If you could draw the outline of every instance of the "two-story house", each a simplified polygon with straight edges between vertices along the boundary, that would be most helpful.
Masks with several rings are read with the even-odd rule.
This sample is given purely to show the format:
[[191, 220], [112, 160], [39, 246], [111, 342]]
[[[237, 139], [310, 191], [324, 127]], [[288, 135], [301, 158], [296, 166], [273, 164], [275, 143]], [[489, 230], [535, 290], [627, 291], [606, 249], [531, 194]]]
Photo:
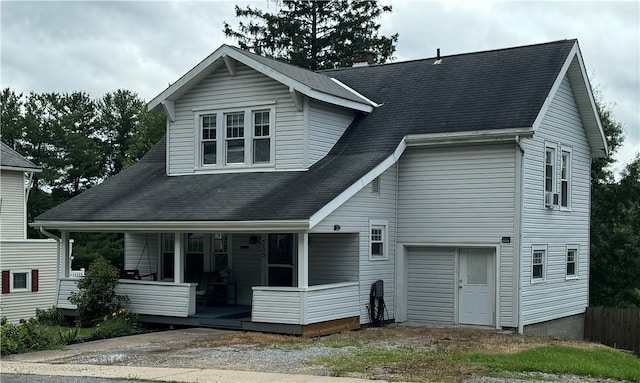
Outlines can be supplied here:
[[10, 323], [34, 317], [38, 308], [44, 309], [52, 307], [56, 301], [57, 268], [58, 253], [57, 243], [53, 240], [27, 239], [27, 204], [29, 189], [33, 173], [41, 172], [40, 168], [16, 152], [4, 143], [0, 143], [0, 267], [1, 273], [0, 316], [5, 316]]
[[[224, 45], [150, 101], [149, 108], [167, 115], [166, 135], [134, 166], [36, 218], [35, 226], [62, 230], [62, 262], [68, 262], [68, 240], [75, 231], [124, 231], [126, 267], [156, 280], [122, 280], [118, 290], [128, 295], [130, 308], [150, 320], [305, 334], [324, 333], [386, 320], [432, 324], [467, 324], [516, 329], [526, 333], [556, 333], [577, 328], [588, 303], [590, 182], [590, 160], [608, 152], [577, 40], [566, 41], [379, 65], [358, 64], [351, 68], [314, 72]], [[75, 283], [61, 275], [59, 306], [73, 308], [65, 298]]]

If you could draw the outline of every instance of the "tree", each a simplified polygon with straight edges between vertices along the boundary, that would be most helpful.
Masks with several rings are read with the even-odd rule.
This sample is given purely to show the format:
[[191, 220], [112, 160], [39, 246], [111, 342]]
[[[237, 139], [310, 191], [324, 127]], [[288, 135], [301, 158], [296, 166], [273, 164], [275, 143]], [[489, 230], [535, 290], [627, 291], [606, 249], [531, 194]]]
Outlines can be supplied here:
[[15, 150], [19, 150], [19, 146], [24, 133], [24, 123], [22, 111], [23, 103], [23, 94], [17, 94], [8, 88], [4, 88], [0, 94], [0, 114], [2, 141], [13, 149]]
[[596, 96], [596, 105], [609, 148], [609, 156], [592, 160], [591, 176], [592, 181], [591, 236], [590, 301], [593, 306], [640, 307], [640, 229], [640, 170], [640, 158], [637, 158], [623, 170], [621, 181], [616, 181], [610, 166], [615, 161], [613, 156], [624, 140], [622, 125], [615, 120], [611, 108], [603, 103], [601, 95]]
[[378, 1], [336, 0], [327, 1], [315, 0], [285, 0], [277, 3], [278, 12], [273, 13], [248, 6], [244, 9], [235, 6], [236, 17], [250, 19], [240, 23], [236, 31], [230, 24], [224, 22], [224, 32], [227, 37], [232, 37], [238, 41], [240, 48], [259, 54], [283, 60], [295, 65], [315, 70], [352, 66], [354, 53], [361, 51], [370, 51], [376, 53], [378, 62], [385, 62], [392, 59], [399, 34], [380, 36], [379, 31], [380, 25], [377, 21], [381, 15], [392, 11], [392, 7], [380, 5]]

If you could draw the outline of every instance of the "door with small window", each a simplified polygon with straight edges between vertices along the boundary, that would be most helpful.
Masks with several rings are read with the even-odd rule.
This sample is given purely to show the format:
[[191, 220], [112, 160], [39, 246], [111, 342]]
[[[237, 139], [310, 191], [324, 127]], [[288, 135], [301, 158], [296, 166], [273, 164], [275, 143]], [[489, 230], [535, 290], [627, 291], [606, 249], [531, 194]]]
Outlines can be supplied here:
[[462, 324], [485, 325], [494, 325], [495, 300], [494, 280], [495, 276], [494, 267], [495, 250], [491, 248], [459, 248], [459, 269], [458, 322]]

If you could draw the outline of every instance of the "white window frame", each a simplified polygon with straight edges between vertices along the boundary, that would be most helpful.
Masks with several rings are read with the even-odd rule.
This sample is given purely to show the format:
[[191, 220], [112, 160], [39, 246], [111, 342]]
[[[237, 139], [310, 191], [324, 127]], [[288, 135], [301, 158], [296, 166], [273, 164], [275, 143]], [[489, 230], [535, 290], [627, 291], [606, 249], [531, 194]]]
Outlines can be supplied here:
[[[10, 270], [10, 293], [19, 292], [30, 292], [31, 290], [31, 275], [32, 271], [30, 270], [24, 270], [18, 269], [20, 270]], [[24, 288], [14, 288], [14, 279], [16, 274], [26, 274], [26, 287]]]
[[[252, 146], [252, 150], [250, 154], [251, 159], [252, 163], [257, 165], [262, 164], [268, 164], [272, 163], [273, 154], [273, 150], [271, 146], [271, 142], [273, 141], [273, 135], [272, 112], [270, 109], [256, 109], [251, 111], [251, 124]], [[259, 140], [269, 140], [270, 160], [266, 162], [255, 162], [255, 147], [254, 143]], [[255, 118], [256, 114], [265, 112], [269, 113], [268, 130], [269, 134], [259, 136], [255, 134], [256, 125], [255, 122]]]
[[[565, 253], [565, 270], [566, 280], [574, 280], [579, 278], [579, 256], [580, 254], [579, 249], [579, 245], [567, 245]], [[574, 252], [574, 261], [573, 259], [574, 267], [574, 274], [572, 275], [568, 274], [567, 270], [569, 262], [569, 254], [570, 250]]]
[[[549, 142], [545, 142], [544, 152], [543, 159], [543, 181], [542, 185], [543, 195], [543, 207], [548, 208], [546, 204], [547, 193], [557, 193], [557, 170], [558, 166], [557, 155], [557, 145]], [[550, 191], [547, 187], [547, 182], [548, 174], [547, 167], [549, 164], [552, 168], [551, 169], [551, 174]], [[551, 162], [550, 165], [547, 161], [548, 153], [551, 153]]]
[[[562, 210], [571, 211], [572, 191], [572, 164], [573, 162], [572, 147], [562, 146], [560, 153], [560, 166], [559, 171], [560, 175], [559, 198], [559, 208]], [[567, 182], [567, 205], [563, 207], [562, 188], [563, 182]], [[564, 159], [566, 153], [568, 157], [568, 163], [566, 167], [566, 179], [563, 173]]]
[[[389, 258], [388, 227], [389, 229], [388, 220], [369, 219], [369, 247], [368, 251], [369, 255], [369, 260], [373, 261], [382, 260], [388, 260]], [[372, 252], [373, 247], [373, 243], [379, 243], [382, 242], [382, 247], [383, 255], [381, 256], [373, 255]], [[374, 241], [372, 237], [372, 231], [375, 229], [382, 229], [382, 237], [381, 241]]]
[[[532, 245], [531, 259], [530, 276], [532, 285], [533, 284], [546, 282], [546, 278], [548, 265], [547, 259], [548, 251], [548, 247], [545, 245]], [[534, 277], [534, 265], [535, 254], [541, 252], [542, 252], [542, 257], [541, 261], [542, 269], [542, 273], [541, 277], [537, 278]]]
[[[219, 154], [218, 147], [218, 132], [219, 128], [217, 114], [213, 113], [211, 114], [203, 114], [198, 117], [199, 133], [200, 137], [199, 142], [200, 155], [198, 157], [200, 166], [216, 166], [219, 160], [218, 158]], [[204, 164], [204, 144], [208, 142], [213, 142], [216, 147], [216, 156], [215, 163], [211, 164]], [[213, 138], [210, 137], [205, 139], [203, 133], [204, 128], [203, 123], [204, 119], [208, 117], [213, 118], [216, 124], [215, 129], [217, 135]]]
[[[255, 168], [273, 168], [275, 165], [275, 143], [276, 139], [275, 112], [275, 103], [268, 103], [270, 104], [250, 105], [232, 108], [198, 110], [194, 112], [195, 132], [196, 130], [194, 149], [194, 170], [197, 172], [204, 172], [232, 170]], [[244, 161], [241, 163], [227, 163], [226, 115], [231, 113], [244, 113]], [[256, 138], [254, 134], [253, 119], [254, 112], [262, 112], [269, 111], [269, 128], [270, 154], [269, 162], [253, 163], [253, 143]], [[216, 115], [216, 164], [204, 164], [203, 153], [202, 117]]]
[[[222, 157], [224, 166], [242, 166], [247, 164], [247, 112], [243, 110], [238, 110], [234, 111], [228, 111], [223, 113], [223, 119], [222, 134], [224, 139]], [[230, 163], [228, 157], [228, 143], [231, 141], [242, 141], [243, 147], [243, 157], [242, 161]], [[231, 115], [238, 115], [242, 117], [242, 125], [231, 129], [242, 129], [243, 135], [236, 137], [234, 136], [230, 137], [226, 134], [228, 129], [227, 122], [227, 117]]]

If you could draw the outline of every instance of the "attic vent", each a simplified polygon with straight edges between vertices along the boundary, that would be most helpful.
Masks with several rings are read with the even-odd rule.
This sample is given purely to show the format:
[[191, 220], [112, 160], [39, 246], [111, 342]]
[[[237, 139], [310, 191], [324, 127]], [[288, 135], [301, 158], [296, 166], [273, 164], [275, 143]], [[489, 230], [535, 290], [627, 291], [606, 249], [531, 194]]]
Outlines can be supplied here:
[[371, 183], [371, 194], [374, 195], [380, 195], [380, 178], [378, 175]]
[[442, 62], [442, 58], [440, 54], [440, 48], [437, 48], [437, 55], [436, 59], [433, 64], [433, 65], [437, 65], [441, 63]]

